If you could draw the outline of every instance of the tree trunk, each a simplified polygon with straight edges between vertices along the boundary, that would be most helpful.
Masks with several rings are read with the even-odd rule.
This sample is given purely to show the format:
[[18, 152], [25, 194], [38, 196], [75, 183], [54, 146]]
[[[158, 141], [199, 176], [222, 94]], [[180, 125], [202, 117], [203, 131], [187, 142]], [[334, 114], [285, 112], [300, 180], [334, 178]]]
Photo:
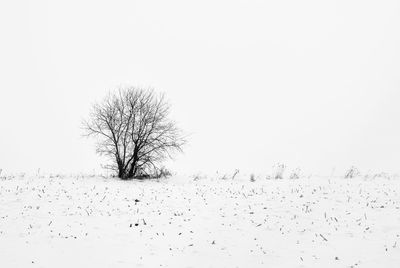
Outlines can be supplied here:
[[121, 179], [125, 179], [125, 171], [124, 166], [120, 158], [117, 157], [118, 173], [118, 177]]
[[120, 179], [124, 179], [125, 175], [124, 177], [124, 174], [125, 173], [123, 167], [118, 167], [118, 176]]
[[129, 169], [128, 176], [128, 178], [133, 178], [136, 174], [137, 168], [136, 170], [137, 159], [134, 159]]
[[136, 175], [137, 170], [138, 154], [138, 150], [136, 145], [135, 147], [133, 156], [133, 160], [130, 167], [129, 168], [128, 175], [127, 173], [127, 178], [131, 179], [132, 178]]

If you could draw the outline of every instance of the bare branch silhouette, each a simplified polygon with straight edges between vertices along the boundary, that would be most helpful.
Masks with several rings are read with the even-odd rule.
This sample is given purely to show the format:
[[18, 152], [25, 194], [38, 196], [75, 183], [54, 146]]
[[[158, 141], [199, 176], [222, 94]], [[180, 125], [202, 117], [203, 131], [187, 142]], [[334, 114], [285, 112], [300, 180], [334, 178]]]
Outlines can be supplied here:
[[115, 93], [111, 93], [101, 102], [93, 105], [89, 120], [83, 122], [86, 136], [96, 136], [98, 140], [96, 151], [101, 155], [109, 156], [112, 164], [105, 166], [117, 172], [119, 178], [125, 179], [129, 179], [139, 175], [157, 173], [159, 163], [166, 159], [171, 157], [174, 152], [182, 151], [182, 147], [186, 142], [180, 130], [173, 121], [169, 120], [170, 105], [167, 103], [163, 94], [157, 94], [152, 90], [131, 87], [122, 89]]

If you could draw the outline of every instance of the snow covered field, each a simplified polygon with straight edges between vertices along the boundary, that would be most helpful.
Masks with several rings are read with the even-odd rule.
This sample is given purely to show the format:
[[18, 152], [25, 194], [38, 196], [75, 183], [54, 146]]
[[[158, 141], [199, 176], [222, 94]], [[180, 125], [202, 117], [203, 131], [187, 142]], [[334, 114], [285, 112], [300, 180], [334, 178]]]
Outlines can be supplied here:
[[157, 181], [123, 181], [98, 177], [30, 177], [0, 178], [0, 267], [394, 267], [400, 267], [400, 180], [383, 178], [367, 179], [316, 178], [293, 180], [274, 180], [258, 179], [253, 183], [245, 176], [225, 180], [214, 178], [203, 178], [196, 180], [189, 177], [178, 177]]

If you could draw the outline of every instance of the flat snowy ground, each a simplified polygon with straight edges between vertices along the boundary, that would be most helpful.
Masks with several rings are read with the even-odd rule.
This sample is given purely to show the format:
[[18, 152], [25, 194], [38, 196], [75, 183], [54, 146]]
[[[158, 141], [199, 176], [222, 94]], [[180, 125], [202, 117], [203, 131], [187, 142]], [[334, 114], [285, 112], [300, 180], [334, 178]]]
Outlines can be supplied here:
[[251, 182], [248, 176], [228, 180], [204, 178], [195, 181], [190, 178], [177, 177], [159, 181], [122, 181], [97, 177], [45, 177], [0, 178], [0, 267], [387, 267], [400, 267], [400, 180], [383, 178], [367, 179], [327, 179], [271, 180], [261, 179]]

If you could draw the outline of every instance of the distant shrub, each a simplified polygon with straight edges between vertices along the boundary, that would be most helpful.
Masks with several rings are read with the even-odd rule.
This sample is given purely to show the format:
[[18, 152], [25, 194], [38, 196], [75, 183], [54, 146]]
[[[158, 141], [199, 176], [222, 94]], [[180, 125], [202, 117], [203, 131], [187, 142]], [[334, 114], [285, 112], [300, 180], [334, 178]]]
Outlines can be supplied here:
[[154, 176], [154, 178], [160, 179], [161, 178], [167, 178], [172, 176], [172, 175], [171, 171], [164, 167], [161, 167], [156, 173]]
[[273, 177], [275, 179], [283, 179], [283, 175], [285, 171], [286, 167], [284, 164], [280, 163], [279, 163], [274, 166], [275, 170]]
[[266, 179], [269, 180], [273, 179], [274, 178], [270, 175], [266, 175]]
[[379, 178], [390, 179], [391, 177], [391, 175], [385, 172], [379, 172], [381, 173], [377, 173], [372, 176], [375, 180], [375, 178]]
[[196, 181], [201, 180], [206, 178], [206, 176], [201, 174], [196, 174], [192, 176], [193, 181]]
[[291, 179], [298, 179], [300, 178], [300, 174], [301, 170], [300, 168], [296, 168], [296, 169], [292, 171], [291, 175], [288, 177]]
[[360, 176], [360, 171], [354, 166], [350, 167], [346, 172], [344, 178], [348, 179]]

